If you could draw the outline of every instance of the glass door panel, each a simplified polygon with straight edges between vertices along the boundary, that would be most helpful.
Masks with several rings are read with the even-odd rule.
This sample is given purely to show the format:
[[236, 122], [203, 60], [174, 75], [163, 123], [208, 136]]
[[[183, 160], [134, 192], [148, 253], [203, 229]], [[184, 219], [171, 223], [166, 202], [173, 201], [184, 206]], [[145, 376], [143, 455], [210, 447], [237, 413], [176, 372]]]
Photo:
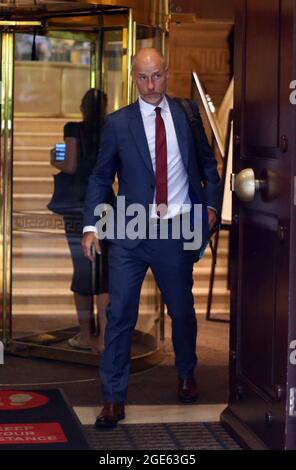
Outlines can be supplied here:
[[103, 86], [108, 98], [108, 113], [117, 110], [126, 104], [125, 100], [123, 84], [124, 80], [123, 78], [125, 73], [123, 69], [123, 60], [125, 52], [123, 42], [123, 29], [104, 30], [103, 43], [104, 43], [103, 50]]
[[[70, 289], [73, 267], [69, 248], [66, 237], [63, 217], [52, 213], [46, 208], [53, 192], [53, 175], [59, 171], [50, 165], [50, 150], [55, 144], [64, 140], [63, 129], [67, 121], [81, 121], [80, 105], [82, 97], [90, 86], [91, 42], [86, 40], [65, 39], [27, 34], [15, 34], [15, 53], [13, 161], [13, 189], [12, 276], [12, 325], [13, 337], [23, 341], [43, 345], [55, 345], [67, 347], [67, 339], [74, 334], [77, 328], [77, 317], [73, 294]], [[75, 225], [75, 218], [72, 223], [74, 232], [82, 228]]]
[[[13, 131], [12, 226], [12, 308], [11, 349], [21, 353], [22, 349], [30, 350], [32, 355], [87, 363], [97, 365], [97, 356], [89, 352], [80, 352], [70, 347], [67, 340], [79, 331], [73, 293], [70, 289], [73, 270], [71, 255], [65, 234], [65, 225], [63, 217], [52, 213], [46, 208], [53, 192], [53, 175], [59, 172], [50, 163], [50, 150], [57, 142], [63, 142], [63, 128], [67, 121], [81, 121], [80, 106], [81, 98], [91, 86], [101, 87], [108, 95], [108, 112], [112, 112], [127, 104], [127, 65], [129, 60], [127, 44], [127, 27], [105, 28], [96, 33], [51, 31], [43, 36], [15, 33], [15, 46], [13, 110], [14, 116]], [[148, 272], [143, 286], [140, 307], [140, 313], [132, 345], [133, 370], [139, 370], [146, 366], [144, 357], [148, 356], [148, 366], [163, 358], [159, 348], [159, 315], [160, 307], [159, 296], [152, 274]], [[74, 219], [70, 223], [73, 233], [79, 232], [81, 228]], [[157, 45], [161, 38], [157, 31], [152, 36], [152, 44]], [[142, 36], [138, 40], [137, 46], [141, 47]]]

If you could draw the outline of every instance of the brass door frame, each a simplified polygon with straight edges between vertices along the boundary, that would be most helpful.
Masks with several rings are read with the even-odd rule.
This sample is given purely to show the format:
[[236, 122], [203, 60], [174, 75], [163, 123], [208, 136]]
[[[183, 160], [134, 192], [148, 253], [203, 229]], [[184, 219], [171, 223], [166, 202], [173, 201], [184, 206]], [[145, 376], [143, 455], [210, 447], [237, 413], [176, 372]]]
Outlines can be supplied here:
[[[16, 31], [27, 31], [32, 32], [32, 28], [42, 27], [42, 21], [1, 21], [0, 25], [4, 29], [0, 32], [1, 36], [1, 50], [2, 54], [1, 63], [1, 142], [0, 167], [1, 171], [0, 178], [0, 284], [2, 294], [0, 304], [0, 332], [2, 329], [2, 340], [5, 345], [11, 338], [11, 299], [12, 291], [11, 287], [12, 271], [12, 238], [11, 234], [12, 228], [11, 220], [12, 208], [12, 160], [13, 138], [13, 98], [14, 76], [14, 44]], [[131, 59], [133, 52], [132, 44], [134, 43], [133, 36], [134, 32], [132, 11], [130, 8], [125, 36], [127, 37], [132, 36], [127, 42], [127, 48], [125, 83], [125, 91], [124, 98], [125, 104], [129, 104], [131, 99], [131, 90], [130, 69]], [[93, 40], [91, 50], [90, 73], [90, 87], [95, 89], [97, 76], [97, 44]], [[84, 32], [84, 36], [88, 36], [92, 33], [88, 34]], [[78, 33], [74, 31], [73, 36]]]
[[1, 32], [1, 51], [2, 55], [1, 62], [1, 160], [0, 167], [1, 171], [0, 186], [0, 264], [1, 268], [0, 275], [0, 282], [2, 293], [0, 309], [0, 324], [2, 331], [2, 340], [5, 346], [11, 337], [11, 272], [12, 268], [11, 264], [12, 260], [11, 253], [11, 202], [12, 194], [11, 190], [12, 178], [12, 157], [13, 135], [13, 57], [14, 33], [9, 28]]
[[[13, 131], [13, 100], [14, 78], [14, 52], [15, 32], [20, 29], [25, 32], [26, 28], [31, 32], [29, 28], [41, 27], [42, 23], [38, 21], [9, 21], [5, 23], [2, 21], [0, 25], [4, 27], [1, 33], [1, 106], [0, 171], [1, 169], [0, 178], [0, 287], [1, 291], [0, 308], [0, 338], [4, 344], [6, 346], [12, 338], [12, 229], [12, 169]], [[90, 87], [96, 87], [96, 58], [97, 48], [92, 42], [93, 46], [91, 50], [90, 77]]]
[[[11, 285], [12, 281], [12, 160], [13, 138], [13, 101], [14, 55], [14, 40], [16, 31], [24, 32], [28, 31], [32, 32], [37, 25], [40, 29], [42, 22], [29, 21], [7, 22], [7, 28], [2, 21], [1, 42], [1, 50], [2, 54], [1, 67], [2, 90], [1, 97], [1, 119], [0, 190], [0, 290], [2, 287], [2, 296], [0, 300], [0, 336], [5, 346], [9, 346], [9, 351], [20, 355], [42, 357], [59, 360], [97, 365], [97, 355], [92, 353], [71, 351], [12, 340], [12, 289]], [[131, 69], [132, 57], [136, 50], [136, 38], [137, 24], [133, 15], [133, 9], [129, 7], [127, 27], [123, 29], [124, 47], [126, 47], [125, 65], [122, 67], [125, 71], [124, 84], [124, 104], [129, 104], [134, 98], [134, 92], [131, 79]], [[159, 363], [163, 358], [163, 351], [158, 348], [155, 350], [132, 358], [132, 371], [138, 371]], [[93, 47], [90, 70], [90, 87], [96, 86], [97, 66], [96, 60], [97, 48]], [[136, 332], [142, 341], [149, 343], [149, 335], [140, 332]], [[155, 310], [159, 300], [156, 298]], [[74, 29], [73, 33], [79, 32]]]

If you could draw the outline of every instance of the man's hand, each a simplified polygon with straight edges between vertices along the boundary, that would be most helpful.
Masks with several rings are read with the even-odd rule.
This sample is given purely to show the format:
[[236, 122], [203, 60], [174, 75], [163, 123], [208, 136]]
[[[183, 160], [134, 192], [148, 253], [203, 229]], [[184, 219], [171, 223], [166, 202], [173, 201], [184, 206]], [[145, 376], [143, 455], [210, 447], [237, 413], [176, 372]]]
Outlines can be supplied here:
[[210, 208], [207, 208], [208, 220], [209, 230], [211, 230], [213, 228], [217, 221], [217, 216], [216, 211]]
[[100, 243], [97, 237], [96, 236], [95, 232], [86, 232], [83, 237], [81, 243], [83, 251], [84, 256], [87, 257], [92, 263], [95, 259], [95, 255], [93, 251], [93, 247], [95, 247], [95, 250], [97, 254], [101, 254], [101, 250]]

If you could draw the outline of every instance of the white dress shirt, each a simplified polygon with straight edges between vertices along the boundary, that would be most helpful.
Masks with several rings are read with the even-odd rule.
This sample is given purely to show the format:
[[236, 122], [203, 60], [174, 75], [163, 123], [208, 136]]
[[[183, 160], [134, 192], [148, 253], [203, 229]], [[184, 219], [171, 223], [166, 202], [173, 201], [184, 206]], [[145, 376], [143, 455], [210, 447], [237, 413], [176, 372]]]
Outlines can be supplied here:
[[[166, 131], [167, 149], [167, 162], [168, 202], [168, 210], [163, 219], [172, 218], [181, 213], [185, 213], [190, 211], [191, 205], [189, 194], [189, 185], [188, 176], [185, 170], [177, 139], [172, 117], [168, 102], [165, 95], [159, 105], [157, 106], [161, 108], [161, 115], [163, 119]], [[155, 122], [156, 114], [155, 110], [156, 106], [148, 103], [139, 97], [139, 104], [151, 158], [154, 171], [156, 166], [155, 161], [156, 157], [155, 152]], [[157, 219], [155, 202], [156, 196], [156, 190], [154, 194], [153, 206], [150, 217]], [[90, 231], [95, 231], [95, 226], [84, 226], [83, 233]]]
[[[163, 219], [172, 218], [181, 213], [189, 212], [191, 205], [188, 191], [189, 187], [188, 176], [185, 170], [179, 147], [172, 117], [168, 102], [165, 95], [161, 102], [158, 106], [161, 110], [161, 115], [163, 119], [166, 131], [167, 151], [167, 173], [168, 195], [168, 210]], [[156, 106], [146, 102], [139, 97], [139, 104], [151, 158], [154, 171], [155, 173], [156, 166], [155, 143], [155, 122], [156, 114], [155, 110]], [[152, 210], [151, 214], [151, 218], [157, 218], [155, 203], [156, 197], [156, 191], [155, 191]], [[189, 205], [184, 210], [183, 204]]]

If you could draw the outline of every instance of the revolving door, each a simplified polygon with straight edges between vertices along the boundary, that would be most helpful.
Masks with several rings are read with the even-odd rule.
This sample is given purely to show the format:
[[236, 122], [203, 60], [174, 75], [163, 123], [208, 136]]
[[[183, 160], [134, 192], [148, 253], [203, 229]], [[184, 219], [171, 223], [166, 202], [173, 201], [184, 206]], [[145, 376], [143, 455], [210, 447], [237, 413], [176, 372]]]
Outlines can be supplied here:
[[[76, 122], [81, 120], [80, 106], [81, 98], [89, 88], [101, 88], [108, 96], [108, 112], [114, 111], [135, 99], [135, 91], [132, 86], [130, 74], [131, 57], [141, 46], [153, 46], [164, 49], [164, 29], [159, 21], [156, 26], [144, 20], [137, 21], [137, 12], [134, 8], [115, 5], [87, 5], [77, 4], [75, 9], [69, 11], [66, 4], [61, 3], [61, 10], [31, 13], [29, 17], [1, 22], [2, 85], [1, 126], [1, 277], [2, 296], [0, 318], [1, 337], [7, 351], [15, 354], [97, 365], [99, 359], [97, 352], [78, 350], [69, 346], [68, 341], [78, 330], [76, 308], [70, 286], [73, 269], [69, 248], [67, 244], [63, 217], [48, 211], [47, 206], [53, 191], [53, 175], [58, 172], [50, 164], [50, 149], [57, 143], [63, 141], [63, 129], [66, 122]], [[139, 316], [134, 336], [132, 350], [132, 370], [141, 370], [160, 361], [163, 356], [161, 345], [161, 302], [152, 274], [148, 273], [143, 285]], [[94, 301], [93, 314], [96, 320], [96, 305]]]

